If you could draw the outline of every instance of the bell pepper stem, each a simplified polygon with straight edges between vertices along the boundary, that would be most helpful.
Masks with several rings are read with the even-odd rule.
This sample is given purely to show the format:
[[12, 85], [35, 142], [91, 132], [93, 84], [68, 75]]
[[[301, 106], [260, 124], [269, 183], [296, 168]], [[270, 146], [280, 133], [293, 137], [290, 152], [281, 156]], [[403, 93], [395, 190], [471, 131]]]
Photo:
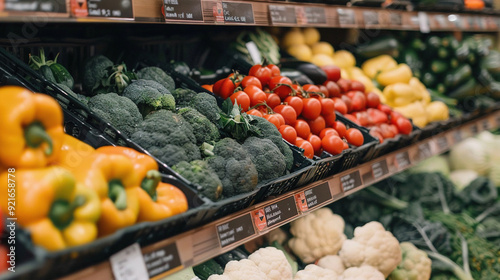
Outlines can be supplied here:
[[76, 208], [83, 206], [86, 202], [85, 197], [81, 196], [76, 196], [71, 203], [65, 200], [58, 200], [54, 201], [51, 208], [49, 212], [49, 217], [55, 226], [61, 229], [63, 229], [68, 226], [71, 222], [73, 218], [73, 214]]
[[24, 130], [24, 134], [26, 142], [28, 146], [33, 148], [37, 148], [43, 143], [47, 143], [48, 147], [44, 151], [47, 156], [51, 155], [53, 151], [53, 145], [52, 140], [48, 133], [46, 132], [44, 126], [39, 122], [33, 122], [27, 126]]
[[122, 184], [119, 180], [113, 180], [109, 182], [109, 197], [113, 202], [115, 206], [118, 210], [123, 210], [127, 208], [127, 196], [125, 190], [125, 189]]
[[147, 192], [154, 202], [157, 198], [156, 188], [161, 180], [161, 175], [159, 171], [155, 170], [150, 170], [146, 173], [146, 177], [142, 180], [141, 184], [141, 188]]

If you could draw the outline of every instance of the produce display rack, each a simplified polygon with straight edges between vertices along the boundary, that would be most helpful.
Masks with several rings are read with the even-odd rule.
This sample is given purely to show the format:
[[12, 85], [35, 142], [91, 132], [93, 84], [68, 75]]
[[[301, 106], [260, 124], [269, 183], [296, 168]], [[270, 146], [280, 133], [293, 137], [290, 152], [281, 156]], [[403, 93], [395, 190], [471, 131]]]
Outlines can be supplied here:
[[[141, 279], [159, 279], [183, 268], [193, 266], [233, 249], [274, 229], [301, 217], [309, 212], [348, 196], [366, 187], [411, 167], [425, 159], [448, 151], [450, 147], [468, 137], [472, 137], [483, 131], [500, 128], [500, 108], [428, 138], [369, 161], [324, 179], [257, 204], [197, 228], [141, 248], [136, 243], [111, 256], [109, 260], [67, 276], [61, 279], [111, 279], [126, 270], [129, 276], [133, 275]], [[151, 256], [161, 255], [166, 257], [156, 260], [154, 267], [163, 269], [155, 270], [153, 275], [147, 274], [149, 270], [141, 270], [141, 263], [149, 263]]]

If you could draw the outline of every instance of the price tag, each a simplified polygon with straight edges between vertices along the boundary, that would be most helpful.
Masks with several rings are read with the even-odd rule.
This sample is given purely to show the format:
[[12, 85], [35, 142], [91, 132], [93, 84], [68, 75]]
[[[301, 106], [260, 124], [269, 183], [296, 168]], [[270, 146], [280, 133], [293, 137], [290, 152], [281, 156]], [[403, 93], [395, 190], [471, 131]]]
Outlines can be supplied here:
[[453, 137], [455, 144], [461, 142], [462, 140], [462, 133], [460, 129], [456, 129], [453, 133]]
[[398, 27], [402, 25], [402, 15], [398, 12], [391, 11], [390, 16], [390, 22], [392, 26], [394, 26]]
[[148, 274], [141, 251], [140, 247], [136, 242], [134, 244], [116, 253], [110, 257], [110, 261], [113, 274], [116, 280], [121, 280], [149, 279]]
[[133, 9], [132, 0], [115, 1], [113, 0], [87, 0], [88, 14], [89, 17], [101, 17], [124, 18], [133, 18]]
[[373, 178], [376, 180], [388, 174], [389, 172], [387, 161], [385, 159], [383, 160], [372, 164], [372, 168]]
[[349, 174], [342, 176], [340, 180], [341, 182], [342, 188], [344, 192], [354, 189], [362, 185], [362, 182], [359, 171], [356, 171]]
[[410, 18], [410, 24], [413, 26], [419, 27], [420, 21], [420, 20], [418, 15], [412, 15]]
[[165, 19], [168, 20], [196, 21], [203, 21], [203, 16], [201, 4], [201, 0], [164, 0], [165, 15]]
[[326, 20], [325, 9], [320, 7], [304, 7], [304, 11], [306, 23], [309, 24], [326, 24]]
[[400, 170], [410, 166], [411, 163], [408, 152], [406, 151], [404, 152], [403, 152], [396, 154], [395, 159], [396, 157], [396, 162]]
[[340, 26], [349, 25], [354, 25], [355, 23], [355, 14], [354, 10], [341, 8], [338, 8], [337, 11], [338, 16], [339, 20], [339, 24]]
[[452, 24], [458, 28], [462, 28], [464, 24], [462, 23], [464, 22], [462, 18], [458, 15], [454, 14], [450, 14], [449, 16], [448, 14], [448, 21], [452, 23]]
[[421, 34], [422, 33], [428, 33], [430, 32], [430, 28], [429, 19], [427, 13], [423, 12], [418, 12], [419, 26]]
[[439, 151], [442, 152], [446, 151], [449, 147], [448, 141], [446, 137], [447, 136], [441, 136], [436, 140]]
[[305, 191], [304, 192], [303, 201], [301, 196], [301, 202], [305, 202], [305, 207], [302, 207], [301, 211], [304, 211], [313, 209], [326, 202], [331, 199], [332, 199], [332, 196], [328, 182], [324, 182], [324, 183]]
[[216, 226], [217, 234], [221, 247], [223, 248], [236, 242], [238, 242], [255, 235], [255, 230], [252, 223], [252, 218], [250, 213], [248, 213]]
[[1, 10], [2, 4], [5, 11], [24, 12], [37, 12], [60, 13], [64, 13], [69, 12], [66, 5], [66, 1], [48, 0], [41, 1], [39, 0], [0, 0], [0, 12]]
[[224, 18], [224, 22], [237, 23], [254, 23], [253, 10], [252, 4], [246, 3], [226, 2], [222, 2], [223, 12]]
[[492, 126], [491, 128], [491, 124], [488, 118], [484, 119], [482, 122], [482, 126], [483, 130], [489, 131], [490, 129], [491, 131]]
[[476, 136], [474, 135], [478, 134], [478, 127], [476, 123], [472, 123], [474, 124], [470, 125], [470, 129], [469, 127], [471, 134], [472, 132], [472, 136]]
[[298, 215], [298, 211], [296, 205], [294, 196], [289, 196], [291, 197], [286, 198], [268, 206], [264, 207], [264, 210], [267, 223], [267, 227], [270, 227], [279, 224], [288, 220]]
[[375, 11], [364, 11], [363, 14], [364, 22], [365, 26], [374, 25], [379, 25], [379, 13]]
[[143, 258], [149, 275], [149, 278], [158, 277], [165, 274], [169, 271], [173, 270], [182, 266], [178, 250], [176, 243], [172, 243], [159, 249], [155, 249], [154, 251], [143, 254]]
[[419, 160], [423, 160], [432, 156], [432, 151], [429, 142], [427, 142], [420, 145], [419, 146]]
[[434, 17], [437, 23], [440, 28], [447, 28], [448, 26], [448, 22], [444, 15], [440, 14], [436, 15]]
[[296, 24], [297, 22], [295, 7], [286, 6], [282, 5], [268, 5], [268, 7], [270, 18], [272, 24]]

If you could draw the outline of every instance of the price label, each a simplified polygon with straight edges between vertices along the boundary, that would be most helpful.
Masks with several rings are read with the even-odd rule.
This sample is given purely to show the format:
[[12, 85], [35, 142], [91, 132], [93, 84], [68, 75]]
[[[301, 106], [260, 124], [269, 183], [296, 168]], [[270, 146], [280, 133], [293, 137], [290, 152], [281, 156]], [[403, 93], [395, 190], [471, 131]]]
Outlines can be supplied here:
[[116, 280], [121, 280], [149, 279], [148, 274], [141, 251], [140, 247], [136, 242], [134, 244], [116, 253], [110, 257], [110, 262], [113, 274]]
[[491, 128], [491, 124], [488, 118], [486, 120], [485, 118], [482, 122], [482, 126], [483, 130], [489, 131], [490, 129], [491, 131], [492, 126]]
[[430, 32], [430, 28], [429, 19], [427, 13], [423, 12], [419, 12], [418, 14], [419, 24], [420, 31], [423, 33], [428, 33]]
[[272, 24], [296, 24], [297, 22], [295, 7], [286, 6], [282, 5], [268, 5], [268, 7], [270, 18]]
[[469, 129], [472, 134], [473, 137], [475, 135], [478, 134], [478, 127], [476, 123], [475, 123], [471, 125]]
[[268, 206], [264, 207], [265, 216], [266, 218], [268, 228], [269, 227], [279, 224], [288, 220], [298, 215], [298, 212], [294, 196], [289, 196], [291, 197], [286, 198]]
[[392, 26], [396, 26], [398, 27], [402, 25], [402, 16], [401, 14], [397, 12], [391, 11], [390, 16], [390, 22]]
[[337, 12], [339, 20], [339, 24], [340, 26], [349, 25], [354, 25], [355, 23], [355, 14], [354, 10], [348, 9], [341, 8], [337, 9]]
[[453, 133], [453, 138], [455, 143], [458, 143], [462, 141], [462, 133], [460, 129], [456, 129]]
[[445, 16], [441, 14], [439, 14], [434, 16], [435, 20], [440, 28], [447, 28], [448, 26], [448, 22]]
[[169, 271], [177, 268], [181, 267], [181, 261], [179, 256], [178, 249], [176, 243], [172, 243], [159, 249], [155, 249], [154, 251], [143, 254], [143, 258], [150, 278], [164, 274]]
[[442, 136], [438, 138], [436, 140], [438, 148], [440, 152], [446, 151], [449, 147], [448, 141], [446, 137], [447, 136]]
[[432, 156], [432, 153], [431, 148], [429, 142], [427, 142], [420, 145], [419, 146], [419, 159], [422, 160], [423, 160]]
[[201, 4], [201, 0], [164, 0], [165, 18], [167, 20], [197, 21], [203, 21], [203, 16]]
[[450, 22], [458, 28], [463, 28], [464, 22], [463, 18], [458, 15], [454, 14], [449, 14], [448, 17], [449, 22]]
[[399, 169], [403, 169], [409, 166], [410, 166], [411, 163], [408, 152], [406, 151], [404, 152], [403, 152], [396, 154], [395, 159], [396, 157], [396, 162], [398, 166]]
[[304, 197], [307, 207], [308, 210], [310, 210], [328, 201], [328, 200], [332, 199], [332, 196], [328, 182], [325, 182], [321, 184], [308, 190], [304, 191]]
[[255, 235], [255, 230], [252, 223], [252, 218], [250, 213], [248, 213], [216, 226], [217, 234], [221, 247], [223, 248], [236, 242], [238, 242]]
[[358, 170], [347, 175], [342, 176], [340, 180], [344, 192], [354, 189], [362, 185], [362, 181], [360, 176], [360, 172]]
[[252, 4], [246, 3], [224, 2], [222, 2], [223, 12], [224, 18], [224, 22], [237, 23], [254, 23], [253, 10]]
[[68, 10], [66, 5], [66, 1], [48, 0], [41, 0], [43, 1], [37, 0], [0, 0], [0, 12], [1, 10], [2, 4], [5, 11], [26, 12], [38, 12], [61, 13], [66, 13]]
[[326, 24], [326, 20], [325, 9], [320, 7], [305, 7], [304, 9], [305, 19], [307, 24]]
[[87, 0], [88, 14], [89, 17], [101, 17], [124, 18], [133, 18], [133, 9], [132, 0], [115, 1], [113, 0]]
[[379, 25], [379, 13], [375, 11], [365, 11], [364, 10], [363, 15], [365, 26], [374, 25]]
[[389, 172], [387, 161], [385, 159], [383, 160], [372, 164], [372, 168], [373, 178], [376, 180], [388, 174]]

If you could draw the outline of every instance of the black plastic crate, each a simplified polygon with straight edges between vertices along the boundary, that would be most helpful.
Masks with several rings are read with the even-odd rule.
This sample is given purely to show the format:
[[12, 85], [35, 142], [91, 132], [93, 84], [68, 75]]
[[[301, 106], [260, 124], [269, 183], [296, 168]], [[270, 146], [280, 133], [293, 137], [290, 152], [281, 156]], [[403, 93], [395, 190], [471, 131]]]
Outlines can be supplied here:
[[384, 143], [378, 143], [373, 150], [371, 154], [367, 155], [364, 161], [368, 161], [375, 158], [385, 155], [389, 153], [408, 146], [420, 140], [421, 138], [420, 136], [422, 131], [417, 127], [413, 124], [413, 130], [409, 135], [399, 134], [392, 138], [384, 139]]

